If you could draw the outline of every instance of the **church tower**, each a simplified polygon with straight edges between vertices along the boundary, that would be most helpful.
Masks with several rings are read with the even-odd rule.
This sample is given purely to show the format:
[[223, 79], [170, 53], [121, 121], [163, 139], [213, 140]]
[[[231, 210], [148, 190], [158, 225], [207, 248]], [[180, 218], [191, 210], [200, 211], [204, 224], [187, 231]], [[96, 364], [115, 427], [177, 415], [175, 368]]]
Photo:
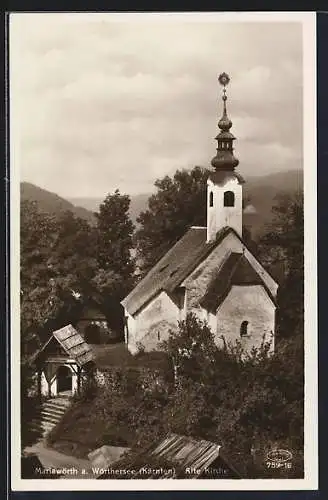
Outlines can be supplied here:
[[218, 123], [220, 131], [216, 138], [218, 144], [216, 156], [212, 159], [211, 164], [215, 170], [210, 173], [207, 183], [207, 241], [211, 241], [215, 239], [218, 231], [227, 226], [233, 228], [242, 238], [242, 185], [245, 181], [235, 170], [240, 161], [233, 155], [233, 141], [236, 139], [230, 131], [232, 123], [227, 114], [227, 108], [226, 103], [227, 99], [226, 92], [226, 87], [231, 79], [226, 73], [222, 73], [218, 79], [219, 83], [223, 86], [223, 113], [221, 118]]

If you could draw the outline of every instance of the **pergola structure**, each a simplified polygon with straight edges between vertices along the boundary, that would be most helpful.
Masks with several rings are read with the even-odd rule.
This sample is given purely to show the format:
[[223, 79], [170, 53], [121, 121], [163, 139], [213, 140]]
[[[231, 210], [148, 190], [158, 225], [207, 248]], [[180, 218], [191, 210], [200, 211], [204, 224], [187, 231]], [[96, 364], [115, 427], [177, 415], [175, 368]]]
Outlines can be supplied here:
[[49, 397], [61, 395], [65, 395], [69, 396], [75, 393], [80, 393], [81, 385], [81, 381], [90, 375], [95, 366], [94, 358], [94, 354], [91, 347], [73, 327], [72, 325], [68, 325], [53, 332], [50, 338], [34, 356], [32, 362], [36, 367], [38, 394]]

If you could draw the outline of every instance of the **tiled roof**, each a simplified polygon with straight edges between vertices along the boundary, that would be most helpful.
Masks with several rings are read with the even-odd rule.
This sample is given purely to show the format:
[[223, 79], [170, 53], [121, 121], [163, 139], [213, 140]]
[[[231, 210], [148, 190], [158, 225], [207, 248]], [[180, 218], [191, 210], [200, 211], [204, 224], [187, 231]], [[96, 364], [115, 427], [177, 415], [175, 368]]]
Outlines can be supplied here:
[[122, 304], [132, 316], [151, 299], [161, 291], [172, 293], [195, 268], [200, 263], [204, 260], [211, 251], [232, 229], [227, 227], [218, 232], [216, 240], [211, 242], [206, 243], [207, 231], [205, 227], [191, 227], [186, 233], [157, 263], [122, 302]]
[[[154, 444], [147, 450], [134, 457], [124, 457], [113, 465], [117, 469], [131, 470], [129, 478], [136, 479], [146, 478], [148, 479], [197, 478], [217, 459], [221, 459], [223, 465], [229, 469], [231, 475], [237, 478], [241, 477], [240, 473], [223, 457], [218, 444], [201, 439], [173, 434], [169, 434], [165, 439]], [[154, 470], [144, 475], [144, 468]], [[99, 477], [102, 479], [107, 479], [106, 473]]]
[[248, 261], [244, 254], [232, 252], [225, 261], [213, 277], [204, 296], [201, 301], [200, 304], [203, 308], [214, 313], [225, 298], [233, 285], [263, 285], [270, 296], [272, 298], [264, 282]]

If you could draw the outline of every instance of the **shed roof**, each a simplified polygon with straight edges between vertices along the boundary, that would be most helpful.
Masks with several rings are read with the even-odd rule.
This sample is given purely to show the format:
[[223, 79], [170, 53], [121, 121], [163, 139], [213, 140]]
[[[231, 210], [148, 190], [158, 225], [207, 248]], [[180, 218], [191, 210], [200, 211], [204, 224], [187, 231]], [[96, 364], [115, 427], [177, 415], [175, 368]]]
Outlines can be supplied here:
[[77, 331], [71, 324], [53, 332], [53, 335], [58, 341], [70, 357], [76, 360], [80, 367], [86, 364], [86, 363], [94, 360], [93, 352], [91, 347]]
[[218, 307], [224, 300], [233, 285], [262, 285], [268, 293], [272, 300], [274, 300], [264, 281], [249, 262], [243, 253], [232, 252], [214, 275], [203, 298], [200, 303], [200, 305], [209, 311], [215, 313]]
[[[172, 433], [162, 440], [154, 444], [147, 450], [133, 457], [127, 455], [115, 463], [115, 469], [120, 469], [129, 470], [130, 474], [129, 478], [139, 479], [144, 478], [150, 479], [189, 478], [198, 478], [216, 459], [221, 458], [223, 463], [227, 466], [234, 477], [241, 477], [240, 473], [230, 464], [227, 461], [220, 451], [221, 446], [216, 443], [196, 438], [178, 435]], [[152, 469], [145, 476], [143, 468]], [[104, 479], [108, 477], [105, 473], [99, 479]], [[124, 478], [128, 478], [125, 474]]]
[[43, 346], [33, 357], [32, 362], [33, 362], [37, 359], [50, 343], [54, 339], [58, 342], [70, 358], [75, 360], [77, 364], [81, 367], [87, 363], [94, 360], [94, 355], [93, 351], [91, 347], [77, 331], [71, 324], [69, 324], [53, 332], [50, 338]]
[[226, 227], [218, 232], [216, 240], [209, 242], [206, 241], [207, 235], [207, 231], [206, 227], [191, 227], [185, 234], [155, 265], [122, 302], [122, 305], [126, 308], [129, 313], [133, 315], [151, 299], [161, 291], [172, 293], [183, 281], [208, 255], [233, 228]]

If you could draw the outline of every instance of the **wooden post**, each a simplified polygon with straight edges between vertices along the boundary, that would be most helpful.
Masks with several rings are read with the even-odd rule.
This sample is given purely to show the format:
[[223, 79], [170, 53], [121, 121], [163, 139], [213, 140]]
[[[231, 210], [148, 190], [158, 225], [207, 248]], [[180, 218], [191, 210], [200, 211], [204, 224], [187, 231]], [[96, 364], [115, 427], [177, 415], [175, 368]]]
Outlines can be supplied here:
[[82, 368], [80, 367], [78, 367], [77, 376], [77, 391], [78, 395], [80, 395], [81, 389], [81, 374]]
[[41, 400], [42, 392], [41, 383], [42, 371], [42, 367], [39, 365], [38, 364], [37, 371], [37, 388], [38, 396], [39, 400]]

